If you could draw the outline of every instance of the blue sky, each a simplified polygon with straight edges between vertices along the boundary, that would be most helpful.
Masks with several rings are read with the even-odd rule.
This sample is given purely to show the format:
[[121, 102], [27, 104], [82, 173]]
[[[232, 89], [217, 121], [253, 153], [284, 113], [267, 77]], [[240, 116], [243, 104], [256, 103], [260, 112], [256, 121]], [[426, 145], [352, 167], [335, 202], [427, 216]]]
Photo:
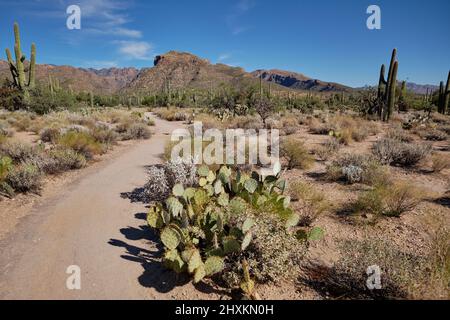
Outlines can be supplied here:
[[[367, 0], [323, 0], [319, 1], [287, 0], [272, 1], [264, 0], [146, 0], [37, 0], [33, 1], [15, 0], [0, 0], [0, 58], [5, 59], [4, 48], [13, 46], [12, 23], [16, 21], [20, 23], [24, 54], [29, 55], [29, 44], [36, 41], [38, 53], [38, 63], [62, 64], [97, 68], [117, 66], [152, 67], [154, 56], [171, 50], [188, 51], [208, 59], [214, 63], [219, 62], [243, 67], [247, 71], [263, 68], [275, 68], [299, 72], [317, 79], [338, 82], [352, 86], [360, 86], [377, 83], [380, 64], [389, 62], [392, 47], [399, 48], [399, 77], [412, 82], [434, 84], [446, 79], [450, 64], [450, 15], [450, 0], [389, 0], [383, 1]], [[82, 30], [67, 30], [66, 25], [66, 8], [72, 4], [80, 5], [82, 12]], [[366, 26], [366, 9], [371, 3], [381, 7], [382, 30], [368, 30]]]

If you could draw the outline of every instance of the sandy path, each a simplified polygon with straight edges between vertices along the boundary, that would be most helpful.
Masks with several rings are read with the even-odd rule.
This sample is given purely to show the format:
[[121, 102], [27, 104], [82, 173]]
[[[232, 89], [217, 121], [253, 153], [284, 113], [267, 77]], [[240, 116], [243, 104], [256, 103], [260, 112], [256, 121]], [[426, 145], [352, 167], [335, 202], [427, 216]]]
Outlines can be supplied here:
[[[150, 242], [151, 232], [145, 226], [145, 205], [140, 202], [133, 202], [126, 194], [144, 185], [147, 178], [145, 172], [145, 165], [159, 163], [169, 132], [182, 125], [156, 119], [155, 134], [151, 139], [140, 143], [115, 159], [107, 163], [98, 170], [66, 187], [57, 195], [43, 205], [36, 207], [30, 215], [23, 219], [14, 234], [0, 243], [0, 299], [170, 299], [182, 297], [193, 292], [192, 286], [188, 284], [173, 290], [175, 285], [180, 285], [180, 279], [173, 280], [173, 275], [164, 270], [154, 260], [158, 253], [158, 248]], [[66, 280], [69, 276], [66, 272], [67, 266], [76, 265], [81, 268], [81, 290], [67, 290]]]

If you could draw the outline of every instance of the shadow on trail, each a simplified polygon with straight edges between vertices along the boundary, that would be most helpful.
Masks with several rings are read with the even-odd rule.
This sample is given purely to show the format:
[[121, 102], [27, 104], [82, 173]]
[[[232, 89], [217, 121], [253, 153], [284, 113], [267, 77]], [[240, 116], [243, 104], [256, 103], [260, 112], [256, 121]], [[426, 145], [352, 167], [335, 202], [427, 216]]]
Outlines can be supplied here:
[[[153, 230], [146, 225], [147, 213], [143, 212], [139, 212], [134, 215], [135, 219], [139, 220], [144, 224], [137, 227], [126, 227], [119, 230], [126, 240], [110, 239], [108, 243], [113, 246], [124, 248], [126, 252], [120, 258], [141, 264], [143, 271], [142, 275], [138, 277], [138, 282], [144, 287], [149, 288], [153, 288], [161, 293], [167, 293], [180, 286], [184, 286], [193, 279], [187, 274], [178, 274], [164, 267], [162, 260], [164, 249], [155, 230]], [[132, 203], [141, 203], [148, 207], [151, 200], [148, 198], [144, 188], [136, 188], [130, 192], [125, 192], [121, 193], [121, 197], [128, 200]], [[213, 293], [221, 295], [227, 295], [231, 294], [227, 290], [216, 285], [211, 278], [198, 284], [194, 285], [197, 290], [204, 293]], [[135, 244], [142, 244], [143, 241], [147, 243], [141, 248]]]
[[[113, 246], [124, 248], [125, 252], [120, 258], [133, 262], [138, 263], [143, 267], [143, 274], [136, 280], [144, 287], [149, 288], [153, 288], [161, 293], [168, 293], [178, 286], [182, 286], [191, 281], [187, 275], [179, 275], [172, 271], [167, 269], [162, 265], [161, 261], [164, 250], [155, 231], [148, 227], [145, 222], [147, 214], [144, 212], [139, 212], [134, 215], [135, 219], [142, 221], [144, 224], [138, 227], [126, 227], [119, 230], [126, 240], [114, 239], [110, 239], [108, 243]], [[132, 191], [121, 193], [121, 197], [125, 199], [129, 199], [131, 203], [141, 203], [148, 205], [150, 199], [147, 198], [143, 188], [137, 188]], [[142, 242], [146, 242], [144, 246], [141, 246]]]
[[165, 268], [161, 263], [162, 251], [163, 253], [162, 247], [158, 241], [157, 235], [144, 225], [139, 228], [129, 227], [120, 230], [127, 240], [135, 241], [142, 240], [146, 240], [154, 243], [156, 245], [148, 245], [149, 249], [139, 247], [117, 239], [110, 239], [109, 244], [117, 247], [121, 247], [126, 250], [125, 254], [121, 255], [123, 259], [141, 264], [143, 271], [142, 275], [138, 277], [138, 282], [143, 286], [147, 288], [153, 288], [161, 293], [168, 293], [178, 286], [182, 286], [189, 282], [189, 278], [178, 274]]

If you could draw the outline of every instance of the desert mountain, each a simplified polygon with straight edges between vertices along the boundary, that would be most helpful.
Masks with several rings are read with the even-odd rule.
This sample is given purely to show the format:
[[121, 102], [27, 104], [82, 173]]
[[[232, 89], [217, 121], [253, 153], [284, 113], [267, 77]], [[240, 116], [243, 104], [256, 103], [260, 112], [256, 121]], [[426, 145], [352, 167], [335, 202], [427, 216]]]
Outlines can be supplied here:
[[330, 82], [326, 82], [308, 77], [302, 74], [298, 73], [280, 70], [273, 69], [271, 70], [257, 70], [251, 73], [256, 78], [262, 77], [265, 81], [272, 82], [291, 89], [300, 90], [309, 90], [319, 92], [346, 91], [352, 90], [351, 88], [340, 84]]
[[[139, 70], [135, 68], [113, 68], [97, 70], [80, 68], [69, 66], [59, 66], [42, 64], [36, 66], [36, 76], [38, 83], [45, 84], [49, 84], [49, 76], [53, 79], [58, 79], [62, 88], [71, 88], [75, 91], [92, 91], [95, 93], [107, 94], [114, 93], [121, 89], [129, 83], [137, 76]], [[0, 79], [2, 80], [6, 78], [10, 79], [9, 64], [5, 61], [0, 61]]]
[[[253, 77], [250, 73], [245, 72], [242, 68], [229, 66], [222, 64], [213, 64], [206, 60], [189, 53], [171, 51], [165, 54], [155, 57], [153, 68], [143, 69], [139, 74], [124, 90], [129, 91], [158, 92], [165, 90], [168, 87], [173, 90], [189, 88], [201, 89], [205, 90], [217, 88], [222, 84], [226, 84], [236, 88], [250, 84], [257, 84], [258, 80]], [[284, 88], [277, 86], [276, 90], [284, 90]]]

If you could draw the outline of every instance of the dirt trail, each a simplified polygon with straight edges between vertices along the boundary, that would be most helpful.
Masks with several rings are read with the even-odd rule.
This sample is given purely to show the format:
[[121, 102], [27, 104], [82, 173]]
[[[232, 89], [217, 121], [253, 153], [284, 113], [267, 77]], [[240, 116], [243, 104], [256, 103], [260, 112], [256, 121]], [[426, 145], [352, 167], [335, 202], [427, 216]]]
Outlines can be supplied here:
[[[156, 119], [155, 133], [151, 139], [140, 143], [115, 159], [107, 163], [98, 170], [66, 187], [44, 205], [36, 207], [30, 215], [23, 219], [14, 234], [0, 243], [0, 299], [162, 299], [199, 298], [202, 293], [180, 279], [174, 279], [173, 274], [163, 269], [156, 260], [159, 250], [150, 238], [152, 235], [145, 222], [146, 207], [142, 202], [134, 201], [130, 194], [135, 189], [143, 186], [147, 178], [145, 166], [159, 163], [169, 133], [182, 124]], [[81, 270], [81, 290], [67, 290], [66, 281], [69, 276], [66, 271], [70, 265], [78, 265]]]

